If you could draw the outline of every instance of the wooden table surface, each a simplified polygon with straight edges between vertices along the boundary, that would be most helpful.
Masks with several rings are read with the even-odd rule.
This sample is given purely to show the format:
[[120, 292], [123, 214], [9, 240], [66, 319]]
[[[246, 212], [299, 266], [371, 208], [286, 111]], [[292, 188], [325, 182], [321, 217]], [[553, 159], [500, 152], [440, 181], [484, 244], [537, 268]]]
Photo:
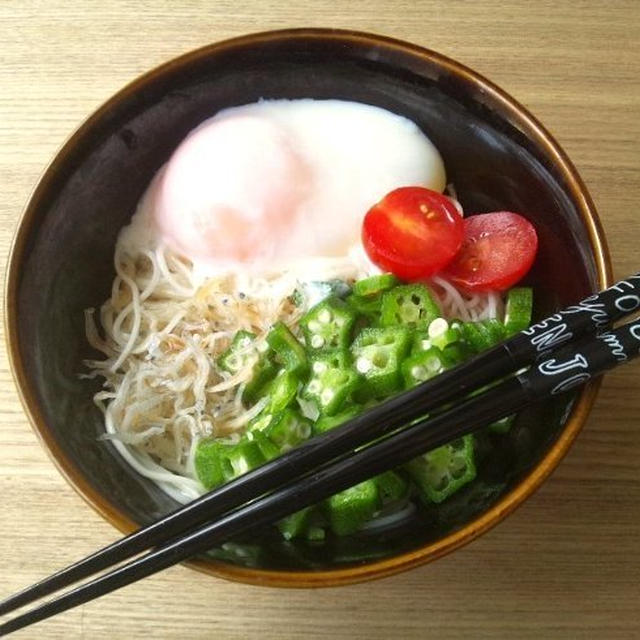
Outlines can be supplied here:
[[[640, 212], [640, 2], [536, 0], [527, 2], [387, 0], [252, 2], [222, 1], [4, 0], [0, 1], [0, 262], [4, 269], [14, 228], [24, 203], [45, 165], [77, 124], [120, 87], [144, 71], [172, 57], [209, 42], [254, 31], [297, 26], [331, 26], [379, 32], [427, 46], [452, 57], [486, 75], [530, 108], [555, 135], [576, 165], [593, 196], [610, 243], [615, 275], [622, 276], [639, 269]], [[506, 521], [474, 543], [433, 564], [382, 581], [326, 590], [275, 590], [228, 583], [178, 567], [15, 635], [24, 638], [260, 638], [264, 640], [295, 638], [640, 638], [640, 370], [637, 364], [608, 375], [588, 424], [567, 458], [540, 491]], [[113, 540], [117, 532], [88, 507], [61, 478], [33, 435], [18, 400], [3, 347], [0, 351], [0, 597], [13, 591]]]

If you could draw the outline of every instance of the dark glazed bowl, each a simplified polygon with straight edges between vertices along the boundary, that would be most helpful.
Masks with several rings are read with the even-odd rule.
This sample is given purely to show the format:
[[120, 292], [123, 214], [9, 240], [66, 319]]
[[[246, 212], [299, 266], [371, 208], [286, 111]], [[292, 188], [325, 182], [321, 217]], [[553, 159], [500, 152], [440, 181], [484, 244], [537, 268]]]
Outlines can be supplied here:
[[[5, 307], [11, 363], [27, 415], [59, 468], [73, 486], [100, 513], [125, 533], [176, 508], [176, 503], [151, 482], [138, 476], [99, 435], [103, 432], [101, 416], [91, 401], [97, 383], [78, 379], [83, 359], [92, 355], [84, 337], [83, 309], [101, 304], [108, 296], [114, 274], [112, 259], [118, 230], [127, 223], [150, 179], [189, 130], [222, 108], [269, 98], [341, 98], [375, 104], [414, 120], [436, 144], [466, 212], [506, 209], [522, 212], [534, 222], [540, 237], [540, 252], [529, 279], [536, 292], [536, 316], [540, 317], [610, 283], [610, 264], [603, 234], [589, 195], [568, 158], [547, 132], [522, 106], [482, 77], [442, 55], [408, 44], [369, 34], [327, 30], [293, 30], [252, 35], [205, 47], [157, 68], [127, 86], [90, 117], [67, 142], [42, 177], [24, 213], [10, 257]], [[560, 462], [583, 424], [598, 390], [593, 384], [573, 396], [559, 398], [523, 412], [509, 435], [482, 444], [478, 481], [437, 509], [420, 511], [410, 523], [393, 531], [332, 541], [320, 549], [284, 542], [267, 530], [240, 544], [241, 554], [220, 550], [189, 564], [224, 578], [273, 586], [329, 586], [385, 576], [434, 559], [466, 543], [501, 520], [529, 496]]]

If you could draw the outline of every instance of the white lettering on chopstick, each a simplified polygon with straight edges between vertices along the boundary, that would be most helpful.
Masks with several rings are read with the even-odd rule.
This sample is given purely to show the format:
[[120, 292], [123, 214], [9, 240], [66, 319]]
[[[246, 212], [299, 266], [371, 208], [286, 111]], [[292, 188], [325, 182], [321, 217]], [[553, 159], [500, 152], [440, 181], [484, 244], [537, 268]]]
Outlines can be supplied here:
[[[573, 334], [569, 331], [566, 322], [552, 327], [538, 334], [531, 338], [531, 344], [535, 347], [538, 352], [546, 351], [555, 347], [572, 338]], [[531, 331], [531, 329], [544, 329], [546, 321], [544, 321], [525, 331]], [[550, 320], [554, 319], [555, 315], [548, 319]]]
[[590, 373], [584, 372], [573, 375], [567, 379], [562, 381], [555, 386], [551, 391], [551, 395], [555, 395], [563, 392], [587, 382], [591, 377]]
[[628, 358], [623, 346], [620, 342], [616, 335], [609, 333], [602, 333], [599, 337], [609, 348], [611, 352], [615, 359], [619, 362], [625, 362]]
[[610, 318], [603, 302], [596, 302], [598, 296], [592, 296], [574, 305], [569, 306], [560, 313], [563, 315], [570, 315], [583, 312], [590, 314], [591, 320], [597, 328], [605, 326], [609, 323]]
[[617, 309], [624, 312], [629, 313], [637, 309], [640, 305], [640, 297], [636, 295], [628, 294], [619, 298], [615, 300], [615, 305]]
[[568, 360], [563, 362], [558, 362], [557, 359], [553, 358], [542, 363], [538, 367], [541, 374], [548, 375], [554, 375], [561, 374], [576, 368], [588, 368], [589, 364], [587, 360], [583, 355], [578, 353]]
[[[574, 369], [589, 369], [589, 362], [582, 354], [578, 353], [566, 361], [559, 361], [555, 358], [542, 362], [538, 367], [539, 372], [546, 376], [552, 376], [564, 374]], [[566, 391], [585, 382], [591, 378], [590, 372], [582, 371], [562, 380], [551, 389], [550, 393], [553, 395]]]

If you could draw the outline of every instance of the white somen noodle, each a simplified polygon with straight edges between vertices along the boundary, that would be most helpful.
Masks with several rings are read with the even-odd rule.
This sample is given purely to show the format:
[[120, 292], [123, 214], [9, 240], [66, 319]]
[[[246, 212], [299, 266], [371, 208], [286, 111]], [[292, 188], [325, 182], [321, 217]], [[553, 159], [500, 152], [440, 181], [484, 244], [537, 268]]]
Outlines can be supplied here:
[[[306, 309], [295, 305], [290, 297], [303, 279], [318, 281], [339, 278], [349, 282], [376, 272], [370, 263], [359, 254], [336, 258], [316, 258], [264, 274], [228, 273], [202, 279], [189, 262], [164, 247], [136, 252], [119, 244], [115, 253], [116, 276], [110, 297], [97, 314], [93, 308], [85, 311], [87, 341], [105, 358], [88, 361], [89, 377], [104, 377], [103, 389], [94, 398], [105, 419], [106, 436], [131, 466], [179, 501], [187, 502], [205, 492], [194, 472], [194, 451], [199, 438], [213, 436], [237, 442], [250, 420], [262, 410], [262, 403], [246, 409], [241, 402], [242, 391], [252, 372], [256, 350], [241, 370], [232, 375], [215, 366], [217, 358], [227, 348], [236, 332], [242, 329], [256, 333], [258, 349], [272, 325], [280, 319], [298, 334], [298, 320]], [[443, 279], [435, 276], [429, 284], [446, 317], [470, 321], [503, 316], [503, 304], [499, 293], [465, 295]]]

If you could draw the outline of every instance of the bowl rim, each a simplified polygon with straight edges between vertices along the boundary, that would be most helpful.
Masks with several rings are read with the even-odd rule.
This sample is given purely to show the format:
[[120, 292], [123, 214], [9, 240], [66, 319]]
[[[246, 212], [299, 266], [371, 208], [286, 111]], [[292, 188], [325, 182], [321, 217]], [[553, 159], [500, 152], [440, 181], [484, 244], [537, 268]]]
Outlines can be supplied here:
[[[24, 259], [27, 242], [43, 197], [60, 164], [75, 147], [78, 140], [114, 106], [158, 77], [222, 52], [228, 53], [247, 46], [308, 40], [381, 48], [444, 68], [453, 75], [478, 86], [484, 95], [516, 121], [523, 132], [544, 150], [566, 182], [568, 190], [586, 228], [596, 265], [598, 283], [601, 289], [612, 284], [611, 259], [601, 223], [586, 187], [570, 159], [550, 133], [526, 108], [504, 91], [480, 74], [444, 55], [423, 47], [379, 34], [331, 28], [293, 28], [253, 33], [212, 43], [178, 56], [140, 75], [108, 99], [71, 133], [41, 174], [20, 216], [10, 249], [4, 287], [4, 320], [7, 333], [7, 347], [10, 368], [25, 414], [45, 450], [60, 472], [77, 493], [106, 520], [127, 535], [139, 527], [104, 496], [90, 486], [54, 439], [39, 408], [34, 388], [29, 381], [19, 349], [17, 303], [21, 265]], [[601, 382], [596, 379], [581, 390], [572, 407], [564, 429], [550, 449], [518, 484], [499, 499], [489, 510], [442, 538], [413, 550], [380, 560], [335, 569], [292, 571], [247, 568], [209, 559], [188, 560], [185, 565], [205, 573], [237, 582], [274, 587], [328, 587], [360, 582], [392, 575], [434, 560], [468, 543], [500, 522], [536, 491], [562, 460], [584, 424], [597, 394]]]

